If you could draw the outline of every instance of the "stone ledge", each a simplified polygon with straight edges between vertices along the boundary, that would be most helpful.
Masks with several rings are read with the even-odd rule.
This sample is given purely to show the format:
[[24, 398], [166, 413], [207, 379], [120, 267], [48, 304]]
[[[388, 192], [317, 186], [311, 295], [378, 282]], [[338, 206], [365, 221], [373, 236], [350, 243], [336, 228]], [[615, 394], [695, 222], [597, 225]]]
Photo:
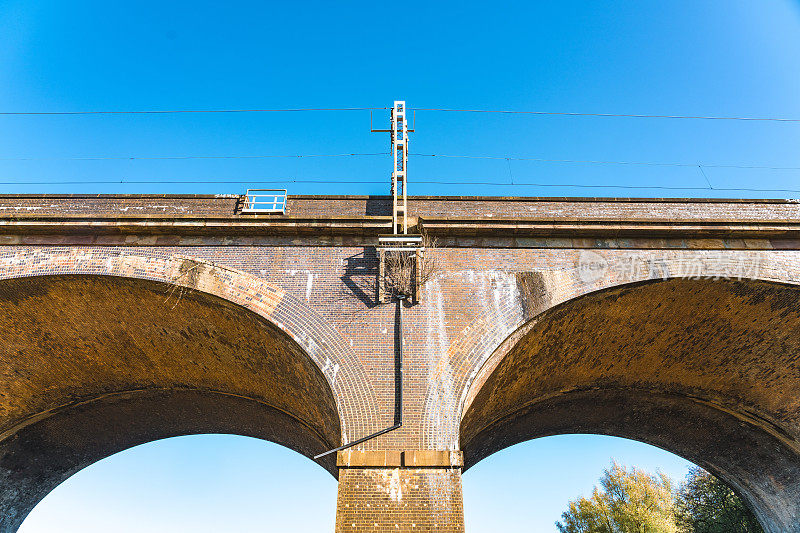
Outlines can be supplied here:
[[498, 218], [494, 219], [428, 218], [419, 217], [417, 226], [420, 230], [433, 236], [502, 237], [541, 237], [645, 238], [788, 238], [800, 236], [800, 223], [791, 220], [762, 222], [742, 220], [657, 220], [635, 220], [628, 217], [619, 217], [615, 220], [547, 220]]
[[373, 451], [345, 450], [337, 452], [337, 466], [341, 468], [376, 467], [398, 467], [402, 466], [402, 452], [398, 451]]
[[415, 450], [413, 451], [403, 451], [403, 458], [404, 466], [409, 467], [446, 467], [459, 468], [463, 467], [463, 452], [459, 451], [441, 450]]
[[417, 450], [395, 451], [374, 451], [344, 450], [337, 453], [337, 466], [341, 468], [398, 468], [402, 467], [411, 468], [463, 468], [463, 452], [447, 450]]
[[[132, 217], [121, 216], [117, 217], [85, 215], [8, 215], [0, 213], [0, 235], [8, 235], [94, 238], [110, 236], [233, 237], [255, 237], [286, 236], [312, 238], [320, 236], [377, 236], [391, 231], [391, 218], [374, 216], [345, 217], [335, 216], [315, 218], [299, 217], [277, 217], [273, 218], [200, 216], [168, 216], [148, 215]], [[419, 219], [410, 217], [410, 226], [442, 239], [463, 238], [520, 238], [663, 239], [766, 239], [797, 240], [800, 236], [800, 221], [761, 222], [728, 220], [722, 221], [638, 221], [620, 217], [617, 221], [508, 219], [498, 218], [493, 220], [445, 218], [439, 219]]]

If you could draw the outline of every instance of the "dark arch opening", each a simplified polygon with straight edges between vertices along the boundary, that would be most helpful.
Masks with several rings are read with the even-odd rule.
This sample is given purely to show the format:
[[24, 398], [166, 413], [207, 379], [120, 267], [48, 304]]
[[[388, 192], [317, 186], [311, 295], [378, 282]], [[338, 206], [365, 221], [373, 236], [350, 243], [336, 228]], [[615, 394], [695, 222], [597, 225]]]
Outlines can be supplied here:
[[473, 384], [461, 423], [461, 442], [467, 468], [496, 451], [530, 438], [567, 433], [596, 433], [622, 437], [653, 444], [698, 464], [724, 480], [745, 499], [767, 531], [800, 531], [800, 309], [800, 289], [794, 286], [758, 281], [674, 279], [619, 287], [586, 295], [546, 311], [530, 323], [527, 330], [483, 382]]
[[[202, 433], [231, 433], [274, 441], [309, 457], [339, 444], [341, 432], [335, 398], [323, 374], [298, 344], [271, 322], [231, 302], [202, 292], [182, 290], [165, 283], [117, 277], [67, 275], [0, 280], [0, 329], [3, 333], [0, 357], [0, 532], [14, 532], [33, 506], [64, 479], [93, 462], [135, 445], [166, 437]], [[329, 457], [319, 463], [335, 476], [335, 463]]]

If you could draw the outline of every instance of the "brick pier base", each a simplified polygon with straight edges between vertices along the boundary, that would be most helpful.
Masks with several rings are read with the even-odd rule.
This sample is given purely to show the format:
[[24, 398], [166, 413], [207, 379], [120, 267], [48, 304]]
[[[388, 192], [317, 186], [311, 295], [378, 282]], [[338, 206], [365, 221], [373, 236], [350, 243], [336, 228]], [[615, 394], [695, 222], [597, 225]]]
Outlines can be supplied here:
[[340, 468], [336, 525], [336, 532], [420, 532], [463, 533], [464, 527], [461, 476], [462, 457], [460, 452], [440, 451], [372, 452], [346, 451], [339, 454], [338, 463]]

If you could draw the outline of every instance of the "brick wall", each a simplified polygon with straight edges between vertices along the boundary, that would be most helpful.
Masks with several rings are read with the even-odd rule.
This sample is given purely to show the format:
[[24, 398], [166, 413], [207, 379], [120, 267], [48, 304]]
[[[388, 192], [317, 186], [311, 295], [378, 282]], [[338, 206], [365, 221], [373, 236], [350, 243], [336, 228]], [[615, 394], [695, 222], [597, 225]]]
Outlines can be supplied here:
[[[614, 220], [728, 220], [773, 221], [797, 220], [800, 215], [800, 204], [797, 200], [679, 199], [474, 197], [410, 196], [409, 211], [414, 217], [439, 218], [515, 219], [520, 218]], [[244, 196], [236, 195], [1, 195], [0, 200], [0, 217], [12, 215], [48, 215], [63, 214], [110, 215], [239, 216]], [[291, 217], [368, 216], [391, 216], [391, 201], [389, 196], [309, 196], [289, 194], [285, 214]], [[260, 215], [273, 218], [277, 215]]]
[[[662, 238], [643, 239], [633, 247], [610, 240], [539, 242], [534, 246], [511, 242], [499, 233], [490, 247], [476, 242], [430, 250], [438, 265], [438, 274], [424, 286], [421, 302], [404, 310], [404, 427], [360, 445], [357, 449], [379, 451], [459, 450], [459, 426], [464, 409], [531, 320], [547, 309], [594, 291], [655, 278], [690, 277], [744, 277], [800, 285], [800, 252], [767, 245], [727, 249], [723, 239], [694, 250], [692, 234], [676, 240], [665, 250]], [[222, 297], [258, 314], [288, 333], [313, 358], [335, 395], [345, 443], [391, 425], [395, 409], [396, 305], [375, 302], [376, 253], [363, 236], [320, 243], [314, 234], [274, 238], [268, 234], [247, 240], [217, 236], [178, 237], [170, 247], [157, 241], [141, 242], [147, 236], [118, 240], [111, 246], [97, 245], [90, 234], [38, 236], [39, 245], [19, 245], [21, 236], [6, 234], [0, 247], [0, 279], [70, 273], [121, 276], [175, 283]], [[370, 464], [341, 468], [336, 531], [463, 531], [459, 466], [388, 467]], [[416, 197], [409, 201], [415, 216], [435, 218], [461, 217], [482, 218], [599, 219], [615, 221], [690, 220], [773, 222], [800, 222], [800, 204], [788, 201], [573, 200], [565, 199], [480, 199]], [[0, 218], [65, 215], [115, 217], [146, 216], [236, 217], [238, 197], [88, 196], [0, 196]], [[388, 216], [386, 197], [291, 197], [287, 209], [288, 217]], [[180, 276], [198, 265], [202, 276]], [[12, 427], [15, 421], [5, 420], [1, 429]]]
[[361, 468], [341, 470], [339, 481], [340, 485], [337, 503], [336, 533], [354, 532], [361, 533], [383, 531], [392, 531], [411, 533], [420, 531], [449, 533], [464, 532], [464, 524], [460, 469], [414, 468]]

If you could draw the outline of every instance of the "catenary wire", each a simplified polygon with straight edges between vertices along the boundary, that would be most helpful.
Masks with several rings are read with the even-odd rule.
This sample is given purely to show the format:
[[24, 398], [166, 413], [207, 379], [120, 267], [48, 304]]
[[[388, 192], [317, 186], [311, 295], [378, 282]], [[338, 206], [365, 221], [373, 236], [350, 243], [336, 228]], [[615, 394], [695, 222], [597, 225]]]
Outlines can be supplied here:
[[741, 169], [784, 170], [800, 170], [800, 166], [780, 166], [758, 165], [728, 164], [714, 164], [670, 162], [629, 161], [613, 160], [597, 160], [563, 159], [540, 158], [507, 156], [499, 156], [435, 154], [414, 153], [410, 153], [409, 156], [473, 159], [501, 160], [514, 161], [527, 161], [549, 163], [601, 164], [602, 165], [636, 165], [647, 166], [680, 167], [722, 168]]
[[137, 114], [209, 114], [232, 113], [256, 113], [279, 112], [344, 111], [360, 111], [381, 110], [390, 109], [386, 107], [344, 107], [342, 108], [263, 108], [241, 109], [183, 109], [161, 110], [108, 110], [86, 111], [42, 111], [38, 112], [28, 111], [1, 111], [0, 115], [11, 116], [61, 115], [114, 115]]
[[[269, 180], [123, 180], [34, 181], [0, 181], [0, 185], [85, 185], [108, 184], [149, 184], [153, 185], [164, 184], [287, 184], [291, 183], [302, 184], [340, 184], [357, 185], [386, 184], [386, 181], [357, 180], [317, 179], [294, 179], [289, 178]], [[800, 193], [800, 189], [764, 188], [718, 188], [687, 186], [666, 186], [598, 184], [552, 183], [517, 182], [513, 183], [503, 182], [442, 181], [438, 180], [414, 180], [415, 184], [432, 185], [471, 185], [513, 187], [551, 187], [601, 189], [660, 190], [669, 190], [731, 192], [762, 192], [766, 193], [783, 192]]]
[[[409, 156], [416, 157], [495, 160], [516, 161], [526, 161], [546, 163], [617, 165], [655, 166], [666, 167], [684, 167], [747, 169], [774, 170], [800, 170], [800, 166], [754, 165], [740, 164], [721, 164], [665, 162], [580, 159], [565, 159], [507, 156], [442, 154], [420, 153], [410, 153]], [[164, 156], [96, 156], [74, 157], [0, 157], [0, 161], [94, 161], [117, 160], [207, 160], [293, 158], [323, 158], [384, 156], [392, 155], [388, 152], [374, 152], [370, 153], [299, 154], [263, 154], [241, 155], [198, 155]]]
[[272, 154], [240, 155], [221, 155], [199, 156], [195, 155], [183, 156], [98, 156], [76, 157], [18, 157], [12, 158], [0, 157], [0, 161], [92, 161], [115, 160], [191, 160], [198, 159], [202, 160], [213, 159], [256, 159], [279, 158], [315, 158], [338, 157], [381, 156], [392, 155], [388, 152], [382, 152], [378, 153], [349, 153], [327, 154]]
[[[508, 110], [472, 109], [417, 107], [418, 108], [407, 108], [411, 111], [509, 114], [551, 116], [618, 118], [664, 119], [713, 120], [740, 121], [793, 122], [800, 122], [800, 118], [778, 117], [691, 115], [663, 114], [609, 113], [541, 111], [533, 110]], [[391, 109], [387, 107], [319, 107], [317, 108], [261, 108], [239, 109], [180, 109], [158, 110], [105, 110], [83, 111], [0, 111], [0, 116], [36, 116], [59, 115], [113, 115], [180, 114], [248, 113], [287, 112], [353, 111], [370, 111]]]
[[552, 116], [589, 117], [616, 118], [666, 119], [713, 120], [740, 121], [792, 122], [800, 122], [800, 118], [772, 117], [732, 116], [692, 115], [648, 114], [616, 113], [563, 112], [524, 110], [501, 110], [479, 109], [433, 108], [408, 108], [412, 111], [480, 113]]

